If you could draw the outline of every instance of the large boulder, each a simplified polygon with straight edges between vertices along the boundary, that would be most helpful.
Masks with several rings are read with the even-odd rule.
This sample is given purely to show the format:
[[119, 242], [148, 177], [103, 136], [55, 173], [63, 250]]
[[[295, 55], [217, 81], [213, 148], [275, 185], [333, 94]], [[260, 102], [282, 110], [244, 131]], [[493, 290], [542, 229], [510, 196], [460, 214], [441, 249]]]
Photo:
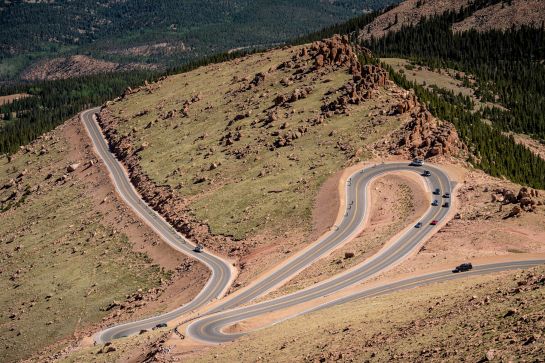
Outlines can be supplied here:
[[74, 164], [70, 164], [67, 168], [67, 172], [69, 172], [70, 173], [75, 171], [80, 167], [80, 163], [72, 163]]
[[522, 213], [522, 209], [517, 205], [515, 205], [510, 212], [505, 218], [508, 219], [506, 218], [518, 217]]

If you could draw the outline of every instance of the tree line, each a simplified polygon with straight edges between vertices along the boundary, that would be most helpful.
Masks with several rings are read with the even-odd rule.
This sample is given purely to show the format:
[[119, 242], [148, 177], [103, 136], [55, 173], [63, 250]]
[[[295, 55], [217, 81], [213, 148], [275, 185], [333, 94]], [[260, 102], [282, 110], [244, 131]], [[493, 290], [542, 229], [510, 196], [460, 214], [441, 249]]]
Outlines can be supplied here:
[[389, 70], [391, 79], [397, 84], [406, 89], [414, 89], [420, 101], [426, 104], [431, 113], [439, 118], [453, 123], [462, 139], [470, 146], [470, 160], [473, 165], [493, 176], [500, 177], [505, 177], [515, 182], [536, 188], [545, 189], [545, 161], [524, 146], [516, 143], [512, 136], [507, 136], [498, 129], [483, 122], [479, 113], [472, 112], [471, 100], [461, 95], [455, 95], [452, 91], [442, 90], [430, 90], [414, 82], [408, 81], [404, 75], [396, 72], [388, 65], [382, 65]]
[[472, 30], [454, 34], [451, 29], [453, 23], [460, 21], [471, 13], [468, 9], [457, 12], [448, 12], [442, 15], [429, 18], [414, 26], [404, 26], [398, 33], [391, 33], [380, 39], [372, 39], [365, 44], [380, 56], [409, 58], [417, 63], [435, 68], [453, 68], [475, 76], [477, 81], [475, 86], [476, 94], [482, 101], [502, 104], [507, 110], [489, 107], [482, 110], [482, 116], [490, 120], [501, 130], [527, 134], [538, 139], [545, 139], [545, 68], [542, 63], [545, 58], [545, 28], [543, 24], [537, 27], [523, 26], [502, 31], [494, 30], [483, 32]]
[[[424, 19], [416, 25], [404, 25], [399, 32], [391, 33], [380, 39], [371, 39], [363, 44], [381, 57], [399, 57], [411, 59], [414, 63], [435, 68], [452, 68], [462, 72], [461, 77], [465, 85], [473, 87], [476, 95], [481, 101], [499, 104], [506, 108], [487, 107], [480, 111], [474, 111], [472, 102], [466, 97], [436, 88], [426, 88], [409, 81], [402, 75], [390, 70], [392, 79], [404, 88], [412, 88], [435, 116], [453, 123], [464, 141], [469, 145], [472, 153], [470, 160], [473, 164], [493, 176], [508, 178], [515, 182], [538, 188], [545, 188], [545, 161], [524, 146], [516, 143], [513, 137], [505, 134], [509, 131], [527, 134], [545, 143], [545, 68], [543, 64], [545, 57], [545, 25], [522, 26], [504, 30], [492, 30], [484, 32], [473, 30], [457, 33], [452, 32], [452, 25], [464, 19], [483, 7], [502, 2], [504, 6], [510, 6], [501, 0], [476, 0], [458, 11], [451, 11]], [[469, 81], [469, 76], [475, 77], [476, 82], [473, 86]], [[482, 121], [484, 119], [491, 121], [491, 125]]]
[[8, 154], [16, 152], [20, 146], [31, 142], [42, 134], [51, 130], [81, 111], [91, 107], [99, 105], [120, 95], [128, 87], [136, 87], [141, 85], [146, 81], [153, 82], [163, 76], [186, 72], [209, 64], [222, 62], [253, 53], [255, 50], [217, 54], [199, 59], [162, 72], [156, 71], [139, 71], [111, 73], [72, 78], [60, 80], [35, 82], [22, 84], [0, 86], [0, 95], [6, 95], [18, 93], [28, 93], [30, 97], [17, 100], [11, 103], [0, 106], [0, 154]]

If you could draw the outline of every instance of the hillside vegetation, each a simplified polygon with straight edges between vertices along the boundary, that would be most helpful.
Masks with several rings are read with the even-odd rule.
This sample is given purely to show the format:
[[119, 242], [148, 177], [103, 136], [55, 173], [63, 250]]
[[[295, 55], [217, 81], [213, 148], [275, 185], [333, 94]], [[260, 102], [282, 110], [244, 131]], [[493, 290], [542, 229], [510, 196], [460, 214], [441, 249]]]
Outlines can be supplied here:
[[[114, 222], [126, 220], [120, 217], [115, 221], [100, 208], [96, 198], [97, 189], [90, 183], [91, 179], [80, 180], [93, 171], [93, 160], [78, 160], [69, 145], [74, 142], [66, 139], [61, 130], [56, 130], [9, 158], [0, 158], [0, 280], [0, 326], [2, 330], [0, 360], [4, 362], [14, 361], [25, 358], [62, 339], [69, 338], [77, 331], [98, 323], [111, 312], [105, 310], [112, 300], [124, 301], [126, 296], [159, 285], [161, 280], [169, 276], [153, 264], [146, 254], [133, 252], [134, 245]], [[113, 207], [104, 199], [104, 209]], [[71, 169], [70, 163], [81, 163]]]
[[[411, 114], [386, 116], [387, 110], [405, 98], [406, 93], [386, 82], [386, 72], [379, 67], [357, 63], [347, 38], [337, 38], [301, 47], [286, 48], [200, 68], [190, 72], [169, 77], [161, 81], [128, 93], [108, 105], [102, 110], [100, 119], [114, 150], [127, 166], [132, 179], [145, 199], [194, 241], [201, 241], [212, 248], [239, 257], [269, 253], [269, 259], [252, 266], [260, 269], [298, 248], [309, 237], [312, 230], [312, 208], [320, 187], [328, 177], [347, 166], [373, 157], [373, 145], [400, 126]], [[327, 61], [324, 55], [338, 54], [338, 63]], [[335, 210], [326, 212], [335, 219]]]
[[[106, 60], [118, 65], [163, 66], [178, 65], [185, 61], [238, 48], [270, 46], [347, 19], [366, 11], [377, 10], [397, 2], [397, 0], [366, 0], [314, 1], [308, 0], [286, 1], [255, 1], [239, 0], [226, 2], [194, 0], [184, 1], [171, 0], [165, 1], [135, 0], [131, 1], [91, 0], [77, 1], [58, 0], [54, 1], [4, 1], [0, 3], [0, 22], [3, 28], [0, 38], [0, 80], [16, 77], [28, 66], [43, 58], [65, 58], [75, 54], [89, 55], [93, 58]], [[42, 74], [32, 67], [21, 76], [29, 80]], [[41, 63], [40, 69], [49, 67]]]
[[[429, 89], [406, 80], [404, 76], [391, 74], [398, 84], [405, 88], [414, 88], [419, 98], [427, 104], [436, 117], [453, 122], [472, 152], [471, 162], [493, 176], [506, 177], [516, 182], [539, 188], [545, 187], [545, 164], [543, 160], [508, 136], [506, 132], [524, 133], [538, 140], [545, 140], [545, 101], [544, 97], [545, 73], [542, 63], [545, 58], [545, 28], [521, 25], [505, 30], [478, 31], [474, 29], [462, 32], [453, 32], [452, 25], [472, 16], [496, 1], [474, 1], [460, 10], [450, 11], [424, 19], [413, 25], [401, 25], [399, 32], [390, 32], [381, 38], [364, 40], [363, 44], [373, 50], [378, 56], [409, 58], [414, 64], [436, 68], [450, 68], [458, 71], [456, 77], [461, 81], [463, 86], [471, 88], [478, 102], [488, 104], [474, 113], [474, 101], [467, 96], [436, 88]], [[490, 107], [489, 104], [498, 104], [503, 107]]]
[[[87, 56], [76, 55], [67, 58], [59, 57], [51, 61], [40, 62], [33, 74], [40, 73], [53, 80], [43, 81], [22, 82], [0, 86], [0, 127], [3, 127], [0, 137], [0, 153], [13, 153], [21, 146], [30, 142], [45, 132], [49, 131], [77, 113], [92, 106], [96, 106], [121, 94], [124, 89], [141, 85], [147, 82], [152, 82], [166, 75], [186, 72], [201, 66], [238, 58], [244, 55], [254, 53], [256, 49], [242, 47], [235, 51], [217, 52], [205, 57], [197, 57], [193, 60], [178, 59], [173, 63], [174, 67], [166, 70], [158, 69], [154, 66], [149, 70], [142, 70], [142, 65], [134, 63], [123, 65], [110, 61], [97, 61]], [[377, 12], [362, 14], [343, 23], [333, 25], [315, 32], [297, 37], [289, 42], [296, 44], [303, 44], [329, 37], [336, 33], [346, 34], [354, 32], [377, 16]], [[32, 95], [32, 98], [20, 102], [15, 96], [21, 93]], [[96, 72], [104, 74], [93, 75]], [[68, 76], [71, 79], [61, 79]]]
[[182, 358], [188, 362], [207, 362], [220, 357], [223, 361], [253, 362], [257, 360], [272, 361], [368, 361], [372, 362], [395, 361], [523, 361], [539, 360], [545, 353], [545, 344], [543, 335], [545, 303], [543, 299], [545, 275], [545, 269], [541, 267], [533, 270], [517, 273], [505, 273], [501, 276], [487, 276], [440, 284], [395, 293], [386, 296], [360, 300], [295, 318], [252, 333], [232, 343], [211, 348]]

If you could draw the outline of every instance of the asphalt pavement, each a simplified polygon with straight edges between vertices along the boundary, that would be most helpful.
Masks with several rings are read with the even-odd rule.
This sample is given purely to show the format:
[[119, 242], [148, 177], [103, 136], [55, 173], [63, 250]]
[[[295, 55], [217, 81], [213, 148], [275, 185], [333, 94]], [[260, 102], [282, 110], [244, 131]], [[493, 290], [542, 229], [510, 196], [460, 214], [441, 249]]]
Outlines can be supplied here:
[[[238, 322], [291, 307], [312, 300], [318, 296], [306, 296], [302, 297], [293, 295], [245, 307], [217, 313], [197, 320], [188, 326], [187, 331], [188, 336], [203, 342], [214, 344], [232, 341], [246, 334], [244, 333], [224, 333], [223, 329]], [[524, 261], [506, 262], [476, 266], [468, 272], [454, 273], [450, 270], [421, 275], [363, 290], [326, 303], [290, 316], [290, 318], [356, 300], [378, 296], [398, 291], [422, 286], [430, 284], [509, 270], [524, 269], [544, 264], [545, 260], [530, 260]]]
[[223, 296], [232, 282], [233, 268], [229, 262], [206, 251], [200, 253], [193, 251], [195, 245], [178, 233], [157, 213], [143, 201], [130, 182], [129, 178], [121, 164], [110, 151], [107, 143], [101, 132], [99, 125], [93, 118], [94, 114], [98, 112], [99, 107], [82, 112], [81, 118], [94, 145], [96, 151], [110, 172], [113, 183], [117, 191], [127, 205], [166, 242], [175, 249], [204, 263], [212, 272], [211, 276], [205, 286], [192, 301], [174, 310], [167, 313], [151, 317], [138, 321], [113, 326], [96, 334], [94, 338], [97, 343], [104, 343], [114, 339], [138, 333], [142, 330], [148, 330], [154, 328], [157, 324], [169, 322], [177, 317], [187, 313]]
[[[225, 298], [213, 308], [204, 312], [206, 316], [212, 316], [223, 311], [227, 311], [248, 303], [279, 286], [328, 253], [362, 233], [369, 210], [369, 186], [372, 181], [387, 173], [402, 171], [412, 172], [424, 178], [429, 193], [437, 189], [439, 193], [431, 198], [440, 201], [438, 206], [430, 205], [420, 219], [421, 227], [409, 226], [401, 236], [360, 265], [328, 280], [305, 289], [265, 303], [253, 305], [257, 307], [263, 306], [267, 309], [294, 305], [328, 295], [355, 284], [360, 283], [398, 264], [419, 248], [423, 241], [438, 228], [431, 221], [442, 221], [447, 215], [451, 206], [442, 207], [444, 201], [450, 202], [450, 198], [443, 198], [443, 193], [452, 193], [452, 185], [446, 173], [436, 166], [430, 165], [419, 167], [409, 165], [409, 162], [374, 164], [356, 172], [346, 182], [346, 208], [341, 222], [333, 227], [331, 231], [300, 253], [296, 254], [244, 289]], [[171, 245], [182, 252], [194, 257], [206, 264], [212, 271], [212, 276], [205, 287], [193, 301], [171, 312], [130, 323], [114, 326], [99, 333], [94, 337], [98, 343], [104, 342], [152, 328], [161, 323], [166, 323], [193, 310], [204, 306], [212, 300], [221, 298], [230, 285], [232, 277], [232, 270], [228, 263], [220, 258], [205, 252], [197, 253], [193, 251], [194, 246], [180, 235], [154, 211], [144, 203], [130, 182], [124, 169], [111, 153], [98, 125], [91, 116], [98, 110], [94, 109], [82, 113], [82, 119], [100, 156], [110, 171], [117, 190], [126, 203], [134, 210]], [[195, 323], [190, 325], [189, 333], [199, 339], [209, 342], [231, 340], [231, 336], [219, 335], [213, 339], [202, 335], [197, 329], [200, 325]], [[431, 176], [423, 177], [424, 170], [430, 170]], [[254, 306], [247, 308], [254, 311]]]

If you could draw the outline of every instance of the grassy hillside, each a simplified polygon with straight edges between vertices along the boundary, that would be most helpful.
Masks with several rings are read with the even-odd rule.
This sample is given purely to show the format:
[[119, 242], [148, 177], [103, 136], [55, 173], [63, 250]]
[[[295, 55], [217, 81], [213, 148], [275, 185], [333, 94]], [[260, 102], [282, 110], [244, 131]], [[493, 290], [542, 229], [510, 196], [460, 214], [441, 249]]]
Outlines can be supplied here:
[[[171, 186], [178, 194], [189, 201], [191, 210], [198, 219], [208, 223], [211, 233], [227, 235], [241, 239], [273, 226], [283, 225], [283, 229], [298, 226], [308, 230], [312, 204], [318, 188], [327, 176], [353, 161], [367, 158], [371, 155], [365, 149], [387, 132], [398, 126], [400, 122], [394, 118], [382, 125], [373, 128], [370, 112], [375, 106], [391, 96], [385, 89], [376, 98], [354, 106], [349, 114], [334, 115], [321, 125], [312, 128], [311, 123], [319, 118], [324, 97], [333, 89], [333, 94], [351, 79], [346, 68], [339, 68], [325, 75], [311, 73], [293, 82], [292, 69], [276, 70], [277, 66], [296, 55], [300, 48], [291, 48], [247, 57], [241, 60], [206, 67], [184, 74], [173, 76], [161, 82], [151, 94], [141, 92], [110, 105], [105, 113], [110, 113], [116, 121], [116, 130], [120, 138], [127, 137], [135, 147], [144, 143], [149, 146], [137, 154], [142, 168], [157, 184]], [[294, 91], [312, 87], [309, 97], [275, 108], [275, 98], [284, 95], [290, 96]], [[272, 146], [281, 133], [299, 132], [300, 136], [288, 148]], [[266, 75], [262, 84], [250, 90], [244, 90], [261, 71]], [[185, 101], [197, 97], [197, 101], [188, 108], [188, 117], [179, 113]], [[275, 229], [274, 233], [279, 235], [284, 232]], [[228, 133], [233, 141], [226, 141]], [[272, 116], [277, 120], [268, 123]], [[298, 129], [309, 130], [302, 133]]]
[[232, 343], [219, 346], [182, 358], [188, 362], [205, 362], [220, 358], [224, 361], [253, 362], [257, 360], [271, 361], [369, 361], [373, 362], [394, 361], [422, 362], [427, 361], [455, 362], [464, 361], [532, 361], [541, 359], [545, 353], [545, 344], [542, 332], [545, 305], [544, 294], [545, 268], [539, 268], [521, 273], [506, 273], [501, 276], [486, 276], [394, 293], [390, 295], [357, 301], [299, 317], [250, 334]]
[[56, 57], [74, 54], [85, 54], [121, 63], [137, 62], [146, 64], [177, 65], [182, 61], [241, 47], [250, 47], [276, 44], [341, 21], [370, 10], [376, 10], [397, 2], [397, 0], [366, 0], [314, 1], [308, 0], [286, 1], [253, 1], [239, 0], [226, 2], [210, 1], [179, 1], [175, 0], [161, 1], [140, 0], [124, 2], [106, 0], [96, 1], [87, 0], [75, 2], [64, 0], [59, 0], [52, 2], [1, 2], [0, 7], [0, 22], [4, 26], [0, 39], [0, 79], [6, 79], [16, 76], [25, 67], [43, 57]]
[[83, 173], [88, 174], [90, 170], [82, 171], [83, 165], [75, 172], [69, 173], [66, 169], [68, 164], [77, 161], [69, 158], [69, 141], [63, 138], [58, 130], [13, 156], [11, 161], [4, 157], [0, 162], [0, 288], [3, 292], [0, 298], [0, 325], [2, 332], [0, 336], [0, 360], [4, 362], [15, 361], [28, 356], [61, 339], [70, 337], [75, 331], [97, 323], [110, 312], [103, 310], [115, 299], [124, 301], [126, 295], [158, 285], [161, 279], [167, 277], [144, 253], [135, 253], [127, 236], [117, 230], [112, 220], [108, 220], [91, 193], [96, 191], [88, 178], [84, 183], [75, 174]]
[[[115, 148], [130, 170], [133, 180], [149, 202], [190, 238], [229, 255], [243, 259], [250, 256], [259, 260], [246, 265], [252, 269], [262, 270], [304, 245], [313, 231], [312, 210], [320, 188], [327, 179], [347, 166], [373, 157], [373, 145], [401, 125], [409, 115], [385, 116], [391, 107], [403, 97], [398, 88], [369, 85], [369, 98], [330, 111], [353, 81], [349, 65], [326, 66], [316, 70], [314, 57], [301, 55], [308, 46], [280, 49], [219, 64], [210, 65], [182, 74], [172, 76], [109, 103], [100, 116]], [[320, 225], [320, 233], [330, 225]], [[336, 191], [332, 189], [331, 199], [336, 197]], [[331, 217], [336, 211], [326, 211]]]

